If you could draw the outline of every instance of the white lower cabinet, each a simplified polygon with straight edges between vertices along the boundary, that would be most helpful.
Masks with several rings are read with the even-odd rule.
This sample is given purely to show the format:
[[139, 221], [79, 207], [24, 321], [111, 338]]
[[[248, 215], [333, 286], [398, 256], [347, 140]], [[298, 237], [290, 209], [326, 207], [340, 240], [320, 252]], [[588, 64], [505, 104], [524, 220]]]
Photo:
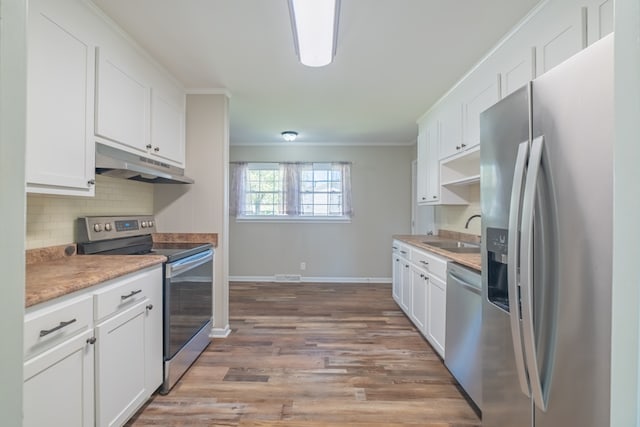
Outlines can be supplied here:
[[428, 276], [422, 269], [412, 266], [411, 269], [412, 296], [411, 307], [411, 318], [416, 326], [423, 332], [426, 331], [427, 323], [427, 317], [428, 297], [427, 290], [429, 281]]
[[427, 308], [428, 319], [427, 324], [427, 338], [439, 354], [444, 358], [445, 350], [446, 311], [446, 282], [436, 276], [432, 275], [429, 277], [428, 294], [427, 299], [428, 303]]
[[28, 308], [25, 316], [24, 371], [24, 426], [121, 426], [132, 416], [160, 385], [162, 380], [162, 270], [160, 265], [127, 275], [61, 298]]
[[445, 357], [446, 316], [446, 274], [448, 259], [424, 250], [411, 247], [407, 258], [400, 257], [401, 242], [393, 241], [393, 269], [392, 290], [394, 299], [409, 318], [441, 357]]
[[145, 334], [145, 316], [147, 300], [143, 300], [131, 308], [96, 326], [97, 347], [96, 352], [96, 426], [115, 426], [122, 425], [150, 395], [145, 386], [145, 359], [146, 355]]
[[94, 360], [93, 331], [89, 330], [70, 338], [38, 355], [24, 362], [23, 411], [23, 427], [55, 426], [78, 427], [94, 425]]

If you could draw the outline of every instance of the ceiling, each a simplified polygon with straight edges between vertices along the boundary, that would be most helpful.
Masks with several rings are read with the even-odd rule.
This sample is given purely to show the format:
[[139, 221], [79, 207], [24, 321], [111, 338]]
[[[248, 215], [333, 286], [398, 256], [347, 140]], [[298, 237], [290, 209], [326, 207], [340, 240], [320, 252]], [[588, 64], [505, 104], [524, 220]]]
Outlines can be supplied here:
[[270, 143], [282, 141], [280, 131], [292, 129], [299, 132], [299, 143], [405, 144], [414, 142], [417, 132], [416, 119], [424, 113], [516, 23], [536, 4], [539, 0], [342, 0], [336, 58], [330, 65], [320, 68], [308, 68], [299, 63], [294, 50], [287, 0], [93, 0], [96, 5], [115, 21], [188, 89], [226, 89], [230, 94], [230, 139], [232, 144]]

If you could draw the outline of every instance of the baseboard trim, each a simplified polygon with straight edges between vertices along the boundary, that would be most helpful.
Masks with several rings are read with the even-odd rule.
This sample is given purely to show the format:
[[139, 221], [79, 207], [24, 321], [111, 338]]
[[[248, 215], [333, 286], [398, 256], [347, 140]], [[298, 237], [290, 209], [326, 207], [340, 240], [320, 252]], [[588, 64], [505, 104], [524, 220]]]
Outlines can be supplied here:
[[[390, 284], [392, 280], [390, 277], [333, 277], [321, 276], [317, 277], [309, 276], [302, 276], [300, 282], [294, 282], [297, 283], [365, 283], [386, 284]], [[277, 282], [276, 277], [274, 276], [229, 276], [229, 282]]]
[[230, 326], [228, 324], [223, 328], [212, 328], [209, 335], [210, 338], [225, 338], [229, 336], [231, 332]]

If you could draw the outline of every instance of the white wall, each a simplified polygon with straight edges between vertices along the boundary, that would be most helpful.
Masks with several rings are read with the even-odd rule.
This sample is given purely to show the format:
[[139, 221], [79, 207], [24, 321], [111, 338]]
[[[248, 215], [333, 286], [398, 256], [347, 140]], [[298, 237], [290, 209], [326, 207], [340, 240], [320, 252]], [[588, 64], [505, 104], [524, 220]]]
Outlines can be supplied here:
[[611, 427], [621, 427], [640, 426], [639, 414], [640, 400], [638, 366], [640, 362], [639, 340], [640, 328], [640, 272], [638, 268], [640, 227], [639, 217], [640, 213], [640, 170], [638, 166], [640, 159], [640, 127], [639, 123], [640, 113], [640, 2], [636, 0], [615, 0], [615, 78], [616, 138], [614, 152], [614, 209], [612, 319], [612, 357]]
[[228, 117], [228, 96], [218, 94], [189, 94], [187, 98], [186, 123], [186, 174], [195, 180], [195, 185], [155, 185], [154, 190], [154, 208], [159, 232], [187, 232], [218, 233], [218, 246], [215, 252], [213, 334], [224, 335], [229, 332], [228, 309], [228, 194], [227, 186], [229, 152]]
[[26, 2], [22, 0], [0, 0], [0, 15], [2, 19], [0, 26], [0, 236], [0, 261], [2, 268], [0, 307], [0, 336], [2, 340], [0, 347], [0, 424], [8, 426], [18, 426], [22, 424], [23, 339], [24, 293], [24, 248], [25, 214], [24, 175], [26, 111]]
[[[284, 145], [280, 146], [231, 146], [231, 161], [352, 161], [352, 199], [354, 214], [351, 223], [286, 223], [238, 222], [231, 217], [230, 230], [230, 276], [235, 277], [272, 277], [276, 274], [299, 274], [307, 278], [339, 278], [388, 280], [391, 276], [391, 235], [410, 233], [410, 218], [411, 162], [415, 154], [415, 146], [320, 146]], [[301, 271], [300, 262], [306, 262], [306, 270]]]

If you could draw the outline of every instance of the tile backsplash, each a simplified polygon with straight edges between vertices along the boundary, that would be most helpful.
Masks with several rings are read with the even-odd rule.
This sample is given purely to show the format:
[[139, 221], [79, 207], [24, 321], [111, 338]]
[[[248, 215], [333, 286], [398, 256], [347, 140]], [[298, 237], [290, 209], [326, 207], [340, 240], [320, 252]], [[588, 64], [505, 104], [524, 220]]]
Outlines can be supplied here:
[[457, 206], [453, 205], [440, 206], [436, 207], [435, 213], [437, 228], [471, 234], [481, 235], [481, 219], [475, 218], [470, 222], [468, 230], [464, 228], [469, 217], [476, 214], [480, 214], [481, 210], [480, 201], [480, 185], [472, 185], [469, 189], [469, 204]]
[[104, 215], [153, 214], [153, 184], [96, 175], [96, 182], [95, 197], [56, 196], [35, 194], [27, 194], [27, 214], [26, 249], [31, 249], [70, 243], [75, 241], [75, 222], [76, 218], [89, 215]]

